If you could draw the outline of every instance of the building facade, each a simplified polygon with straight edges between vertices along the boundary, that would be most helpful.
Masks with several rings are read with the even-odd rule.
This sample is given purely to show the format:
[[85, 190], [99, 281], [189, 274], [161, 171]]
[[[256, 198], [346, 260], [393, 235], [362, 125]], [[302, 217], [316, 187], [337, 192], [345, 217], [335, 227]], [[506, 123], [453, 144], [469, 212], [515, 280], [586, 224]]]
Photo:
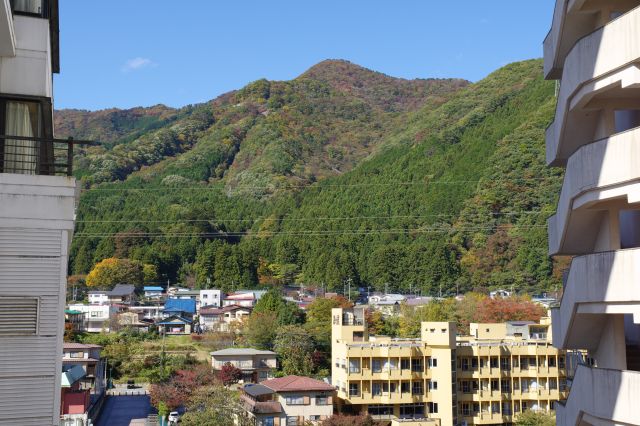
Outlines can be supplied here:
[[558, 406], [557, 417], [558, 425], [617, 424], [640, 424], [640, 407], [635, 402], [640, 391], [640, 288], [637, 283], [640, 276], [640, 218], [638, 184], [640, 180], [640, 67], [640, 0], [583, 1], [557, 0], [551, 29], [544, 42], [544, 72], [547, 79], [558, 80], [556, 116], [546, 132], [547, 163], [565, 168], [565, 177], [556, 212], [548, 221], [549, 255], [573, 255], [560, 306], [552, 310], [554, 346], [563, 349], [585, 349], [591, 362], [578, 366], [567, 401]]
[[455, 324], [444, 322], [425, 322], [421, 324], [421, 337], [417, 339], [394, 339], [384, 336], [369, 336], [363, 308], [343, 309], [332, 309], [332, 379], [337, 388], [338, 404], [340, 411], [353, 414], [368, 413], [375, 419], [415, 426], [427, 423], [445, 425], [500, 424], [513, 422], [518, 413], [528, 409], [551, 411], [565, 394], [566, 384], [566, 362], [564, 354], [551, 346], [548, 323], [471, 324], [472, 336], [458, 337]]
[[77, 198], [75, 181], [71, 176], [73, 142], [53, 139], [52, 74], [59, 72], [58, 0], [3, 1], [0, 5], [0, 250], [0, 391], [0, 421], [7, 424], [34, 425], [58, 425], [60, 418], [60, 394], [62, 363], [62, 343], [68, 252], [74, 227], [74, 217]]
[[294, 376], [287, 376], [269, 380], [257, 385], [246, 385], [241, 392], [241, 401], [245, 409], [247, 417], [252, 420], [256, 426], [297, 426], [318, 425], [324, 420], [333, 415], [333, 399], [335, 392], [335, 388], [327, 383], [306, 377]]
[[212, 366], [213, 370], [218, 371], [226, 364], [230, 364], [239, 369], [242, 370], [243, 376], [242, 380], [246, 383], [259, 383], [272, 377], [273, 370], [277, 369], [277, 357], [275, 352], [248, 348], [227, 348], [210, 353]]

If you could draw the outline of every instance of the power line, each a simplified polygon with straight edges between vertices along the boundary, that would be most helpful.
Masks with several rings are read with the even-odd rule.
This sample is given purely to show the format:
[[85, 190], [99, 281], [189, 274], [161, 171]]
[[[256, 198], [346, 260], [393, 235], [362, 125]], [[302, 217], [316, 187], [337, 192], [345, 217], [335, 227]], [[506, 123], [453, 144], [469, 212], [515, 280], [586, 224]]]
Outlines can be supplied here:
[[[122, 237], [141, 238], [155, 238], [160, 237], [164, 238], [225, 237], [241, 236], [254, 237], [270, 237], [282, 235], [291, 236], [323, 236], [346, 235], [365, 235], [388, 234], [442, 233], [480, 231], [485, 230], [495, 230], [504, 226], [503, 224], [494, 226], [459, 228], [447, 226], [443, 226], [427, 228], [407, 229], [352, 230], [319, 230], [297, 231], [265, 231], [261, 232], [242, 231], [232, 232], [174, 233], [153, 233], [149, 232], [133, 233], [85, 233], [81, 232], [74, 235], [74, 238], [105, 238], [118, 236]], [[547, 228], [547, 225], [510, 225], [509, 229], [526, 229]]]
[[[459, 217], [459, 214], [449, 214], [404, 215], [380, 216], [362, 216], [332, 217], [328, 216], [322, 217], [299, 218], [283, 216], [279, 217], [261, 217], [246, 219], [216, 218], [206, 219], [184, 219], [162, 220], [126, 219], [102, 220], [81, 220], [75, 222], [77, 223], [162, 223], [166, 224], [179, 223], [199, 223], [222, 222], [247, 222], [251, 223], [268, 220], [304, 222], [311, 221], [327, 221], [380, 219], [404, 219], [437, 218], [448, 218]], [[536, 211], [522, 211], [520, 212], [491, 212], [483, 213], [474, 217], [491, 216], [495, 217], [504, 216], [531, 215], [552, 215], [554, 212]]]
[[[108, 191], [106, 192], [129, 191], [208, 191], [213, 189], [224, 190], [235, 190], [239, 189], [262, 190], [288, 189], [299, 188], [297, 189], [316, 188], [320, 189], [327, 188], [375, 187], [413, 186], [416, 185], [448, 185], [471, 184], [476, 184], [481, 182], [481, 180], [454, 180], [444, 181], [431, 180], [416, 182], [417, 181], [397, 182], [375, 183], [339, 184], [320, 183], [318, 184], [295, 184], [285, 185], [278, 187], [274, 185], [260, 186], [249, 186], [241, 185], [230, 188], [226, 188], [221, 186], [202, 186], [184, 187], [168, 186], [164, 187], [126, 188], [100, 188], [102, 187], [84, 189], [84, 192]], [[538, 182], [556, 178], [556, 176], [533, 178], [535, 177], [524, 178], [498, 179], [484, 179], [488, 182], [498, 182], [507, 181], [511, 182], [518, 181], [529, 181]]]

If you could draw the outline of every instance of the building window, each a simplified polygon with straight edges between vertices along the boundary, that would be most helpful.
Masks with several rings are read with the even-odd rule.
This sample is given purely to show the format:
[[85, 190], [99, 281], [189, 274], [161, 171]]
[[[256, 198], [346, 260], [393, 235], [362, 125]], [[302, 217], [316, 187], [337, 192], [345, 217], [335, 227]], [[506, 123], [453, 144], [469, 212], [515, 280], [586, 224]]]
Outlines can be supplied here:
[[419, 394], [423, 394], [423, 382], [421, 381], [416, 381], [412, 382], [412, 394], [416, 395]]
[[422, 359], [412, 359], [411, 362], [411, 370], [414, 372], [419, 372], [423, 371]]
[[310, 415], [309, 418], [310, 421], [319, 421], [321, 420], [321, 416], [319, 415]]
[[498, 391], [499, 389], [499, 381], [497, 380], [491, 380], [491, 390], [494, 391]]
[[322, 405], [320, 406], [329, 405], [329, 397], [325, 396], [316, 396], [316, 405]]
[[500, 361], [501, 365], [500, 366], [501, 370], [505, 371], [509, 371], [510, 369], [510, 362], [509, 358], [503, 357], [502, 357]]
[[358, 360], [349, 359], [349, 372], [353, 374], [356, 373], [360, 373], [360, 361]]
[[490, 360], [490, 367], [493, 368], [498, 368], [498, 357], [491, 357]]
[[437, 381], [428, 381], [428, 386], [429, 390], [437, 390], [438, 386], [438, 385]]
[[429, 402], [427, 405], [429, 413], [436, 414], [438, 413], [438, 403]]
[[403, 359], [405, 358], [401, 359], [400, 365], [402, 370], [408, 370], [410, 367], [410, 360], [408, 359]]
[[401, 393], [405, 394], [410, 393], [410, 383], [408, 382], [402, 382], [401, 385]]
[[379, 383], [374, 382], [372, 385], [372, 395], [375, 396], [380, 396], [382, 393], [381, 384]]
[[555, 378], [550, 378], [549, 381], [549, 389], [552, 390], [557, 390], [558, 386], [557, 379]]
[[377, 359], [373, 359], [372, 362], [372, 370], [374, 373], [378, 373], [382, 371], [382, 364], [381, 360]]
[[272, 417], [268, 417], [258, 420], [258, 425], [261, 426], [274, 426], [274, 418]]
[[84, 358], [84, 352], [70, 352], [69, 355], [70, 358]]
[[431, 368], [437, 367], [437, 358], [429, 358], [428, 365]]
[[287, 396], [286, 399], [286, 404], [289, 405], [304, 405], [304, 397], [302, 396]]
[[358, 383], [350, 383], [349, 386], [349, 395], [352, 396], [358, 396], [359, 394], [359, 387]]
[[501, 382], [501, 392], [504, 393], [508, 393], [511, 391], [510, 386], [510, 382], [506, 380], [505, 380]]
[[425, 408], [424, 404], [401, 404], [400, 407], [400, 419], [417, 419], [424, 418]]
[[393, 406], [391, 405], [369, 405], [368, 408], [368, 414], [372, 416], [376, 416], [380, 417], [385, 416], [392, 416], [393, 412]]
[[558, 367], [561, 368], [565, 368], [565, 358], [562, 356], [558, 358]]
[[10, 1], [13, 13], [18, 14], [34, 15], [40, 17], [45, 17], [46, 15], [45, 3], [44, 0], [12, 0]]
[[462, 392], [465, 393], [471, 393], [471, 388], [469, 382], [470, 381], [462, 381], [461, 384]]
[[298, 424], [298, 417], [296, 416], [287, 416], [286, 421], [286, 426], [297, 426]]
[[548, 361], [549, 367], [556, 367], [556, 361], [555, 357], [551, 356], [553, 357], [550, 357]]

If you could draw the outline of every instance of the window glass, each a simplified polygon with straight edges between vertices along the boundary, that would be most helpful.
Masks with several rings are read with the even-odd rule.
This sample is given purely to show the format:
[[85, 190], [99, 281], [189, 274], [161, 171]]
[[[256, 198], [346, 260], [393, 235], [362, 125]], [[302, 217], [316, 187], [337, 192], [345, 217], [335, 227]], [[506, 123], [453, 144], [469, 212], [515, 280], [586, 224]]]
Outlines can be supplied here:
[[44, 11], [44, 0], [11, 0], [12, 8], [14, 12], [22, 13], [35, 14], [42, 16]]
[[[40, 105], [34, 102], [6, 101], [4, 104], [5, 109], [4, 120], [4, 129], [3, 134], [7, 136], [36, 137], [40, 137], [42, 127], [40, 109]], [[3, 160], [3, 172], [8, 173], [34, 174], [38, 163], [37, 141], [12, 139], [7, 139], [0, 141], [3, 146], [2, 154]]]

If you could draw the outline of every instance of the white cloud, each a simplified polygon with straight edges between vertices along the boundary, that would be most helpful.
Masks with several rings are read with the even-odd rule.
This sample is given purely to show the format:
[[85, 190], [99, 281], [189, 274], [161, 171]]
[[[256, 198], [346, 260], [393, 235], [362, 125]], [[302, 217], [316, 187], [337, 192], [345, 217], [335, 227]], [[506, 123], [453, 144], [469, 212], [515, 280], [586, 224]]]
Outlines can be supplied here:
[[150, 67], [154, 67], [158, 65], [148, 58], [136, 57], [125, 62], [122, 68], [122, 72], [129, 72], [139, 70], [143, 68]]

